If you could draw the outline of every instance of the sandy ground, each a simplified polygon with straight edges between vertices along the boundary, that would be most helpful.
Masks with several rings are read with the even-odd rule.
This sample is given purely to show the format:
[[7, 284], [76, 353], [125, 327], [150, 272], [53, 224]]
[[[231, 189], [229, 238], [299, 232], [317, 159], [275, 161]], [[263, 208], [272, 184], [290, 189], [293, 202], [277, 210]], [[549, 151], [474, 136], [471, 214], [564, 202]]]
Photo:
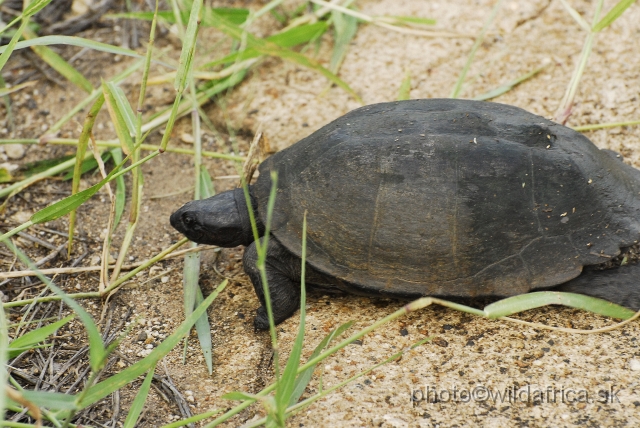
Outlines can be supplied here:
[[[428, 308], [385, 326], [325, 361], [310, 384], [305, 396], [337, 383], [430, 335], [433, 340], [333, 393], [288, 421], [289, 426], [381, 426], [385, 427], [522, 426], [640, 426], [640, 362], [637, 322], [609, 333], [593, 335], [568, 334], [478, 318], [443, 308]], [[521, 2], [506, 0], [473, 62], [461, 96], [470, 99], [548, 63], [545, 71], [494, 101], [515, 105], [552, 119], [570, 79], [586, 35], [557, 0]], [[181, 364], [181, 350], [175, 349], [158, 369], [169, 374], [177, 386], [188, 394], [194, 414], [231, 405], [218, 397], [235, 389], [255, 393], [273, 380], [269, 335], [253, 331], [253, 311], [259, 304], [241, 267], [242, 248], [222, 251], [215, 263], [233, 281], [210, 309], [214, 347], [214, 374], [208, 375], [194, 337], [189, 344], [187, 365]], [[473, 38], [433, 38], [402, 34], [371, 25], [361, 25], [339, 74], [368, 104], [396, 99], [405, 72], [411, 75], [411, 98], [448, 97], [473, 45]], [[241, 149], [245, 150], [260, 121], [272, 145], [281, 150], [360, 104], [312, 70], [268, 58], [227, 101], [228, 116], [239, 134]], [[597, 36], [593, 52], [579, 88], [569, 126], [639, 119], [640, 83], [640, 6], [632, 6], [614, 25]], [[188, 193], [156, 199], [190, 187], [193, 182], [190, 158], [166, 154], [145, 165], [146, 186], [142, 220], [137, 235], [134, 256], [142, 260], [180, 237], [168, 224], [168, 214], [190, 198]], [[123, 344], [123, 354], [134, 360], [145, 354], [145, 343], [136, 340], [140, 331], [168, 333], [182, 320], [181, 262], [172, 261], [139, 278], [134, 287], [122, 290], [116, 298], [119, 305], [129, 307], [147, 323]], [[361, 11], [371, 15], [411, 15], [438, 19], [438, 28], [476, 35], [489, 15], [494, 2], [465, 0], [404, 1], [373, 0], [356, 2]], [[350, 296], [331, 297], [314, 294], [309, 297], [305, 356], [331, 329], [352, 319], [360, 329], [401, 307], [402, 302]], [[618, 127], [586, 134], [600, 147], [620, 151], [627, 161], [640, 168], [640, 127]], [[611, 320], [570, 309], [546, 308], [522, 314], [520, 318], [552, 325], [591, 329], [611, 324]], [[83, 207], [80, 229], [94, 244], [90, 249], [99, 255], [99, 237], [106, 220], [103, 194]], [[177, 410], [153, 395], [142, 426], [156, 426], [170, 421]], [[58, 105], [47, 117], [17, 118], [23, 130], [14, 135], [34, 138], [41, 130], [25, 131], [54, 122], [65, 110]], [[59, 99], [62, 106], [79, 95], [50, 86], [31, 97], [44, 103]], [[287, 355], [298, 326], [295, 317], [278, 326], [281, 349]], [[207, 293], [222, 279], [211, 268], [215, 256], [206, 254], [202, 284]], [[235, 174], [234, 166], [220, 161], [206, 161], [212, 176]], [[171, 100], [162, 88], [153, 88], [149, 108], [158, 108]], [[264, 413], [258, 406], [243, 412], [228, 425], [233, 427]], [[595, 3], [572, 0], [572, 6], [590, 22]], [[205, 135], [205, 149], [227, 151], [229, 142]], [[95, 287], [96, 275], [86, 275], [69, 284], [88, 289]], [[122, 408], [128, 408], [138, 384], [121, 392]], [[202, 32], [203, 47], [220, 38], [217, 33], [206, 30]], [[329, 59], [331, 38], [325, 37], [318, 58]], [[220, 107], [211, 106], [206, 110], [217, 124], [223, 122]], [[190, 128], [187, 120], [179, 122], [173, 144], [180, 145], [178, 136]], [[235, 186], [234, 180], [215, 180], [218, 192]], [[256, 28], [256, 33], [270, 34], [273, 23], [267, 20]], [[10, 207], [6, 218], [15, 219], [21, 211]], [[26, 198], [37, 209], [39, 192]], [[169, 280], [142, 281], [160, 274]], [[29, 156], [37, 157], [39, 148], [29, 148]], [[75, 136], [73, 127], [67, 127], [66, 134]], [[159, 135], [152, 135], [151, 142], [158, 143]], [[607, 0], [605, 11], [614, 4]]]

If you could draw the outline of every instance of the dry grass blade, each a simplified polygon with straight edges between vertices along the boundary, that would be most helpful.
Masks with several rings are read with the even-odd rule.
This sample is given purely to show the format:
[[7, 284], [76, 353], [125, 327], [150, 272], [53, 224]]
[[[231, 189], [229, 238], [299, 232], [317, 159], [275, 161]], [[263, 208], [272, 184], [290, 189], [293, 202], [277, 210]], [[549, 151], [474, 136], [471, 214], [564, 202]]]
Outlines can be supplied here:
[[511, 90], [520, 84], [532, 78], [545, 69], [549, 65], [546, 64], [527, 73], [506, 84], [501, 86], [481, 95], [474, 97], [474, 100], [487, 100], [495, 98]]
[[[82, 132], [78, 140], [76, 155], [76, 160], [73, 175], [71, 194], [76, 194], [79, 190], [82, 164], [86, 156], [86, 150], [93, 128], [97, 116], [104, 102], [104, 97], [100, 96], [95, 102], [85, 119]], [[76, 211], [75, 209], [70, 212], [69, 225], [68, 246], [67, 257], [71, 256], [75, 226], [76, 216]]]
[[435, 30], [429, 31], [413, 29], [391, 24], [390, 22], [397, 22], [398, 20], [391, 17], [374, 17], [349, 9], [346, 7], [320, 0], [310, 0], [314, 3], [324, 7], [329, 10], [337, 11], [346, 14], [363, 21], [386, 29], [405, 34], [428, 37], [466, 38], [471, 38], [475, 35], [460, 33]]
[[[85, 76], [84, 76], [60, 56], [46, 46], [34, 45], [30, 47], [41, 59], [69, 81], [82, 89], [88, 93], [92, 93], [94, 89], [92, 85]], [[26, 40], [38, 39], [37, 38], [36, 34], [27, 28], [24, 32], [24, 36]]]
[[237, 186], [240, 187], [245, 183], [250, 183], [253, 177], [261, 158], [264, 154], [262, 152], [262, 142], [264, 138], [263, 131], [263, 123], [260, 122], [251, 144], [245, 161], [242, 167], [241, 179]]
[[14, 86], [10, 88], [0, 88], [0, 97], [3, 97], [19, 91], [33, 86], [37, 84], [39, 82], [34, 81], [31, 81], [23, 83]]
[[464, 81], [473, 61], [476, 52], [482, 43], [490, 25], [492, 24], [497, 14], [501, 8], [503, 0], [498, 0], [494, 6], [482, 29], [478, 35], [467, 58], [467, 60], [459, 77], [450, 95], [450, 98], [458, 98], [462, 89]]
[[[39, 407], [34, 403], [25, 398], [22, 393], [6, 385], [4, 388], [4, 390], [6, 397], [15, 402], [27, 408], [31, 414], [36, 420], [35, 427], [42, 427], [42, 415]], [[0, 416], [4, 419], [3, 415]]]
[[[38, 271], [44, 275], [62, 275], [71, 274], [69, 275], [79, 274], [87, 272], [95, 272], [100, 270], [101, 266], [88, 266], [84, 267], [55, 268], [47, 269], [41, 269]], [[200, 246], [170, 253], [156, 261], [178, 257], [191, 253], [209, 250], [214, 250], [218, 248], [214, 245], [200, 245]], [[21, 271], [9, 272], [0, 272], [0, 280], [14, 278], [21, 278], [27, 276], [36, 276], [36, 271], [32, 270], [19, 270]], [[127, 270], [135, 269], [146, 264], [149, 264], [151, 259], [129, 264], [122, 266], [122, 270]], [[114, 268], [110, 264], [109, 269]]]
[[4, 370], [8, 361], [9, 334], [5, 312], [4, 310], [0, 310], [0, 364], [3, 370], [0, 370], [0, 420], [4, 419], [5, 410], [7, 402], [6, 397], [7, 392], [4, 386], [7, 385], [7, 379], [8, 377], [7, 370]]
[[571, 127], [578, 132], [582, 132], [595, 130], [608, 128], [628, 126], [633, 126], [640, 125], [640, 120], [636, 120], [634, 121], [619, 122], [607, 123], [603, 123], [586, 125]]
[[[557, 111], [555, 115], [555, 121], [564, 125], [567, 121], [571, 113], [574, 101], [582, 75], [585, 69], [592, 50], [592, 46], [596, 32], [590, 31], [585, 39], [580, 57], [565, 93]], [[597, 22], [602, 8], [604, 0], [599, 0], [596, 4], [593, 20], [593, 26]]]

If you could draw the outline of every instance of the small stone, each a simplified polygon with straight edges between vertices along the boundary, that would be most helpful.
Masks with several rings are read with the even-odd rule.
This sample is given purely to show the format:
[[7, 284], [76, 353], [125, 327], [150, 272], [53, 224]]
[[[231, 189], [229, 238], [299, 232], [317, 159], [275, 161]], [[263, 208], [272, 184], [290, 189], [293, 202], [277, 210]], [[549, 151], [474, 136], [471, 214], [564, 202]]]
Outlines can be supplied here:
[[147, 338], [147, 333], [145, 331], [141, 331], [143, 332], [140, 332], [136, 340], [140, 342], [141, 341], [145, 341]]
[[182, 133], [180, 137], [181, 141], [185, 143], [192, 144], [193, 144], [195, 140], [193, 135], [192, 135], [188, 133]]
[[169, 280], [169, 276], [165, 276], [161, 277], [161, 283], [167, 283]]
[[23, 145], [19, 144], [9, 144], [4, 146], [4, 149], [6, 154], [8, 158], [13, 159], [15, 160], [20, 159], [25, 156], [26, 151]]
[[633, 371], [640, 371], [640, 360], [636, 359], [631, 359], [629, 362], [629, 368]]
[[4, 169], [8, 172], [12, 172], [17, 170], [18, 168], [19, 170], [19, 166], [20, 165], [11, 163], [5, 162], [0, 164], [0, 169]]

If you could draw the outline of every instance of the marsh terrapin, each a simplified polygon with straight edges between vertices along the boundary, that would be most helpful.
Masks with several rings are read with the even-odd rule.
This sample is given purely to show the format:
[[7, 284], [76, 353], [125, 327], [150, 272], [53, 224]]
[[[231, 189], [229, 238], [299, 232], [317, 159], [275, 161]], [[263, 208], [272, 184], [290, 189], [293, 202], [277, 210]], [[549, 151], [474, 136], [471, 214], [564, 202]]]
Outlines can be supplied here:
[[[307, 212], [308, 229], [307, 284], [369, 295], [466, 297], [483, 296], [505, 297], [551, 287], [596, 296], [636, 309], [640, 306], [640, 263], [581, 275], [584, 266], [602, 264], [640, 240], [640, 171], [622, 162], [613, 152], [600, 150], [580, 133], [515, 107], [496, 103], [445, 99], [428, 99], [375, 104], [352, 111], [261, 163], [258, 181], [249, 188], [254, 211], [262, 234], [273, 170], [279, 174], [266, 266], [275, 319], [278, 323], [292, 315], [299, 306], [300, 257], [303, 214]], [[244, 266], [263, 305], [263, 292], [256, 264], [256, 250], [243, 190], [238, 188], [205, 200], [189, 202], [171, 216], [171, 225], [194, 241], [228, 247], [245, 245]], [[263, 306], [255, 319], [256, 328], [268, 327]]]

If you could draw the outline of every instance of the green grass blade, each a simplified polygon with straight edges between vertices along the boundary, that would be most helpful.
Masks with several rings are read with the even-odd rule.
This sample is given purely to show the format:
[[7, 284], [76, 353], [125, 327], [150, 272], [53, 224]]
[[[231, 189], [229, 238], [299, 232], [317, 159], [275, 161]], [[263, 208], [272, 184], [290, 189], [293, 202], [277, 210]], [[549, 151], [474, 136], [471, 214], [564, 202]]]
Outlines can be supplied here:
[[[272, 222], [273, 211], [277, 194], [277, 185], [278, 177], [276, 171], [271, 171], [270, 175], [271, 179], [271, 187], [268, 201], [267, 202], [267, 213], [263, 238], [255, 241], [258, 257], [257, 266], [260, 272], [265, 302], [265, 307], [269, 321], [272, 348], [277, 351], [277, 335], [274, 321], [269, 288], [268, 283], [265, 264], [267, 255], [268, 242], [270, 237], [270, 229]], [[252, 205], [249, 196], [247, 187], [243, 186], [248, 208]], [[248, 210], [250, 214], [254, 236], [258, 234], [252, 216], [252, 210]], [[276, 377], [279, 377], [277, 355], [274, 359], [276, 364]]]
[[[241, 8], [215, 8], [205, 7], [205, 10], [209, 9], [236, 25], [240, 25], [244, 23], [249, 15], [249, 10]], [[106, 18], [119, 19], [123, 18], [128, 19], [135, 19], [152, 21], [153, 17], [153, 12], [130, 12], [126, 13], [107, 14], [103, 16]], [[171, 11], [159, 11], [157, 16], [161, 19], [171, 24], [176, 24], [175, 14]], [[187, 24], [189, 16], [189, 11], [181, 11], [181, 17], [183, 24]], [[214, 25], [211, 21], [207, 20], [205, 15], [200, 25], [207, 27], [213, 27]]]
[[[48, 159], [43, 159], [32, 162], [27, 163], [22, 166], [20, 170], [25, 177], [30, 177], [36, 174], [43, 172], [67, 162], [69, 160], [76, 158], [72, 155], [68, 155], [60, 157]], [[67, 173], [72, 170], [73, 166], [69, 167], [71, 168], [67, 168]], [[58, 171], [61, 172], [66, 172], [64, 171]]]
[[[100, 96], [102, 96], [102, 87], [98, 89], [94, 89], [92, 93], [76, 105], [59, 119], [56, 123], [47, 130], [47, 134], [54, 134], [58, 131], [78, 113], [84, 109], [88, 105]], [[144, 62], [141, 60], [137, 60], [130, 66], [120, 73], [113, 77], [110, 81], [119, 84], [127, 77], [137, 70]]]
[[23, 11], [23, 15], [31, 17], [48, 5], [51, 1], [52, 0], [34, 0], [25, 7]]
[[196, 39], [200, 23], [200, 14], [202, 7], [203, 0], [194, 0], [191, 7], [189, 20], [185, 34], [184, 40], [182, 41], [183, 45], [179, 62], [179, 65], [174, 83], [174, 88], [176, 91], [183, 90], [186, 84], [188, 76], [191, 72], [192, 61], [195, 50], [197, 38]]
[[192, 417], [181, 420], [163, 426], [160, 428], [178, 428], [183, 427], [188, 425], [208, 418], [222, 412], [222, 409], [215, 409], [210, 411], [192, 416]]
[[324, 21], [303, 25], [291, 28], [281, 33], [270, 36], [265, 39], [268, 41], [274, 43], [282, 47], [292, 47], [312, 41], [319, 37], [327, 31], [328, 27], [327, 23]]
[[76, 410], [77, 408], [75, 395], [55, 392], [44, 391], [22, 390], [21, 393], [25, 399], [32, 402], [38, 406], [54, 410]]
[[201, 199], [206, 199], [215, 195], [215, 191], [212, 178], [207, 169], [204, 165], [201, 165], [200, 170], [199, 178], [200, 196]]
[[0, 184], [13, 182], [15, 180], [11, 173], [5, 168], [4, 167], [0, 167]]
[[[169, 111], [164, 111], [152, 116], [150, 121], [146, 123], [141, 129], [145, 132], [160, 126], [166, 122], [171, 120], [171, 117], [174, 113], [174, 108], [178, 109], [175, 113], [176, 117], [180, 117], [190, 112], [191, 104], [190, 100], [181, 102], [177, 100]], [[246, 73], [246, 69], [228, 77], [211, 86], [211, 87], [199, 93], [197, 99], [200, 106], [206, 102], [210, 101], [210, 98], [242, 82]], [[236, 156], [224, 154], [220, 154], [219, 157], [231, 160], [243, 161], [244, 158]], [[176, 108], [176, 103], [179, 105]], [[167, 130], [169, 125], [167, 123]], [[1, 197], [2, 190], [0, 190]]]
[[[119, 104], [116, 99], [116, 94], [111, 90], [115, 87], [109, 85], [105, 82], [103, 82], [102, 86], [104, 98], [106, 102], [109, 113], [119, 140], [120, 140], [123, 152], [128, 155], [133, 153], [134, 149], [134, 142], [128, 125], [123, 112], [120, 108]], [[133, 129], [135, 133], [135, 127]]]
[[123, 90], [113, 82], [107, 82], [106, 84], [110, 90], [110, 92], [118, 106], [119, 111], [126, 124], [129, 131], [130, 135], [136, 135], [136, 116], [133, 111], [129, 102]]
[[44, 341], [48, 337], [56, 332], [61, 327], [74, 318], [74, 315], [70, 315], [58, 321], [37, 329], [29, 332], [12, 341], [10, 344], [9, 353], [9, 358], [13, 359], [22, 353], [23, 351], [12, 350], [18, 348], [23, 349], [32, 347], [32, 346]]
[[535, 308], [552, 304], [557, 304], [585, 310], [602, 315], [620, 319], [627, 319], [632, 317], [636, 312], [607, 301], [597, 298], [574, 293], [556, 292], [534, 292], [515, 296], [501, 300], [485, 307], [484, 311], [487, 317], [492, 318], [498, 318]]
[[545, 69], [549, 65], [544, 65], [527, 73], [504, 85], [502, 85], [492, 90], [481, 95], [475, 97], [474, 100], [478, 100], [482, 101], [492, 99], [497, 97], [511, 90], [516, 87], [516, 86], [533, 77]]
[[[90, 94], [94, 89], [92, 85], [86, 77], [62, 58], [62, 57], [46, 46], [35, 45], [30, 47], [41, 59], [69, 81]], [[26, 40], [38, 38], [36, 34], [27, 28], [24, 32], [24, 36]]]
[[[328, 25], [323, 21], [312, 24], [306, 24], [299, 27], [294, 27], [284, 32], [267, 37], [266, 40], [274, 43], [282, 47], [292, 47], [309, 42], [319, 37], [326, 32]], [[209, 62], [198, 68], [207, 69], [222, 64], [226, 64], [239, 62], [260, 56], [261, 54], [258, 50], [251, 48], [246, 48], [245, 50], [230, 54], [221, 59]]]
[[184, 294], [183, 301], [185, 316], [189, 316], [193, 311], [196, 306], [197, 296], [197, 290], [199, 290], [199, 284], [198, 284], [200, 272], [200, 252], [196, 253], [192, 253], [184, 255], [183, 280], [183, 286]]
[[[91, 157], [82, 161], [80, 165], [80, 176], [86, 173], [94, 170], [98, 167], [98, 163], [95, 158]], [[101, 154], [101, 158], [104, 163], [108, 162], [112, 156], [109, 151], [106, 151]], [[62, 176], [62, 180], [67, 181], [72, 179], [74, 175], [74, 170], [69, 170], [66, 174]]]
[[151, 369], [148, 371], [147, 375], [138, 392], [133, 402], [123, 425], [123, 428], [134, 428], [139, 417], [142, 411], [147, 398], [153, 377], [155, 369], [155, 365], [153, 365]]
[[[114, 232], [120, 222], [123, 214], [125, 205], [126, 197], [126, 187], [123, 175], [116, 178], [115, 207], [115, 213], [113, 225]], [[116, 164], [121, 164], [123, 160], [122, 157], [122, 150], [118, 148], [110, 150], [110, 152]]]
[[405, 76], [400, 86], [398, 98], [399, 101], [406, 100], [410, 100], [411, 78], [410, 73], [408, 69], [405, 74]]
[[18, 29], [14, 34], [9, 43], [5, 46], [0, 46], [0, 73], [8, 60], [14, 50], [19, 49], [20, 42], [18, 41], [27, 27], [28, 23], [28, 19], [24, 19]]
[[[24, 8], [22, 13], [1, 29], [0, 30], [0, 34], [1, 34], [20, 20], [27, 20], [23, 18], [30, 18], [49, 4], [53, 0], [35, 0], [28, 4]], [[0, 1], [0, 5], [2, 4], [4, 0]]]
[[5, 385], [7, 385], [7, 370], [4, 369], [8, 361], [8, 349], [9, 345], [8, 336], [8, 327], [4, 309], [0, 309], [0, 367], [3, 367], [0, 371], [0, 421], [4, 420], [6, 404], [6, 394]]
[[95, 185], [75, 194], [65, 198], [33, 214], [30, 221], [34, 224], [37, 224], [53, 220], [67, 214], [78, 207], [92, 196], [110, 180], [124, 163], [124, 162], [115, 167], [107, 177]]
[[[79, 191], [83, 165], [85, 164], [86, 150], [89, 140], [92, 135], [94, 123], [98, 114], [102, 108], [105, 100], [104, 96], [100, 96], [96, 100], [90, 110], [85, 119], [82, 131], [78, 143], [76, 151], [76, 158], [75, 167], [73, 173], [73, 178], [71, 194], [74, 195]], [[73, 240], [75, 228], [76, 215], [76, 211], [74, 208], [70, 213], [68, 233], [68, 244], [67, 255], [70, 256], [72, 252]], [[97, 160], [92, 159], [97, 164]]]
[[229, 400], [243, 401], [247, 400], [254, 401], [258, 399], [259, 399], [259, 397], [255, 395], [238, 391], [235, 391], [224, 394], [221, 398]]
[[[213, 373], [213, 365], [212, 361], [213, 357], [212, 349], [213, 347], [211, 335], [211, 327], [209, 321], [208, 314], [205, 312], [195, 323], [195, 328], [208, 371], [210, 375]], [[197, 305], [201, 304], [204, 299], [201, 289], [197, 286], [196, 291], [196, 303]]]
[[6, 168], [2, 167], [0, 169], [0, 184], [4, 183], [8, 183], [14, 181], [14, 177], [11, 174]]
[[10, 249], [21, 261], [27, 267], [37, 272], [37, 277], [65, 302], [77, 315], [87, 331], [89, 343], [89, 354], [90, 366], [95, 374], [101, 369], [105, 359], [106, 353], [100, 333], [93, 319], [75, 300], [71, 298], [59, 288], [48, 278], [40, 273], [37, 268], [29, 258], [9, 240], [4, 240], [4, 242]]
[[284, 420], [284, 415], [286, 410], [293, 398], [292, 395], [295, 389], [296, 383], [297, 371], [300, 364], [300, 359], [304, 343], [304, 339], [306, 315], [306, 288], [305, 284], [306, 266], [306, 248], [307, 218], [306, 211], [303, 218], [302, 237], [301, 264], [300, 303], [300, 318], [299, 329], [282, 376], [278, 382], [275, 398], [278, 413], [281, 420]]
[[[0, 46], [0, 54], [4, 54], [0, 58], [0, 67], [2, 64], [2, 59], [6, 51], [11, 51], [35, 46], [64, 45], [82, 47], [113, 54], [145, 59], [143, 56], [132, 50], [75, 36], [63, 36], [59, 35], [55, 36], [44, 36], [28, 40], [17, 42], [13, 47], [11, 44], [4, 46]], [[161, 62], [156, 62], [171, 69], [175, 68], [174, 66]]]
[[424, 18], [412, 16], [386, 16], [383, 18], [392, 18], [395, 22], [400, 23], [416, 24], [423, 25], [432, 26], [437, 24], [437, 20], [429, 18]]
[[349, 46], [357, 31], [358, 19], [352, 16], [344, 14], [338, 11], [334, 10], [331, 12], [332, 16], [332, 20], [335, 32], [334, 39], [334, 46], [329, 66], [329, 70], [334, 73], [337, 73], [346, 55]]
[[239, 63], [246, 60], [258, 57], [262, 54], [258, 51], [251, 48], [247, 48], [241, 51], [232, 53], [218, 60], [215, 60], [205, 64], [198, 69], [212, 68], [213, 67], [224, 64], [228, 64]]
[[357, 100], [362, 103], [362, 99], [343, 81], [330, 71], [322, 66], [319, 62], [304, 55], [279, 46], [272, 42], [258, 38], [238, 27], [213, 12], [209, 12], [209, 18], [215, 23], [215, 27], [221, 31], [237, 40], [246, 40], [247, 47], [255, 49], [263, 54], [278, 57], [316, 71], [347, 92]]
[[458, 98], [462, 89], [464, 81], [473, 61], [476, 52], [482, 43], [485, 35], [488, 29], [493, 22], [498, 12], [501, 8], [503, 0], [498, 0], [492, 10], [481, 31], [477, 37], [468, 56], [466, 63], [450, 95], [450, 98]]
[[87, 200], [108, 182], [117, 177], [146, 162], [161, 153], [156, 151], [137, 162], [122, 170], [118, 170], [128, 159], [128, 157], [120, 164], [115, 167], [108, 176], [95, 185], [75, 195], [70, 196], [59, 201], [35, 213], [31, 218], [32, 224], [38, 224], [56, 219], [68, 213], [72, 210], [76, 208]]
[[[21, 231], [26, 229], [34, 224], [32, 221], [27, 221], [27, 222], [20, 225], [2, 235], [0, 235], [0, 242], [3, 242], [8, 243], [7, 239]], [[5, 244], [8, 245], [10, 244]]]
[[[299, 374], [296, 380], [289, 404], [289, 406], [293, 405], [297, 402], [304, 392], [312, 376], [315, 369], [316, 365], [313, 365], [306, 369]], [[317, 345], [309, 359], [313, 359], [319, 355], [322, 351], [333, 339], [338, 337], [345, 331], [351, 327], [354, 323], [352, 320], [343, 324], [331, 332]]]
[[89, 388], [87, 392], [79, 403], [79, 407], [83, 408], [94, 403], [126, 385], [144, 373], [148, 372], [154, 364], [170, 352], [189, 331], [198, 318], [204, 313], [212, 302], [227, 285], [227, 280], [225, 280], [211, 293], [175, 331], [162, 342], [146, 357], [119, 373]]
[[637, 0], [620, 0], [594, 27], [593, 25], [592, 32], [598, 32], [602, 30], [612, 24], [617, 18], [623, 14], [625, 10], [631, 6]]

